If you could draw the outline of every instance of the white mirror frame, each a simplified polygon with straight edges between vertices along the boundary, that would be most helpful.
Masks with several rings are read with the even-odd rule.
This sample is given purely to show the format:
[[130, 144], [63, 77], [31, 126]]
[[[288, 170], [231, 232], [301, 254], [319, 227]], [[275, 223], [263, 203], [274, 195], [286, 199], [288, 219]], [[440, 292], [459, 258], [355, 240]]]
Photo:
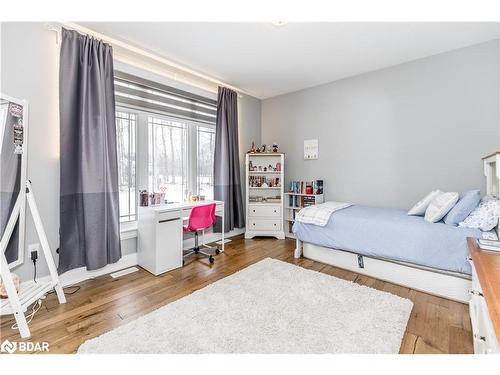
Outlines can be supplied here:
[[[26, 186], [27, 172], [28, 132], [28, 101], [23, 99], [18, 99], [2, 93], [0, 93], [0, 98], [19, 105], [23, 106], [23, 152], [21, 158], [21, 176], [19, 197], [21, 197], [21, 205], [18, 218], [19, 222], [19, 228], [18, 259], [8, 265], [10, 269], [14, 268], [24, 263], [25, 253], [25, 239], [26, 233], [25, 229], [26, 215]], [[0, 140], [0, 153], [3, 140], [4, 128], [5, 124], [1, 124], [2, 128]]]

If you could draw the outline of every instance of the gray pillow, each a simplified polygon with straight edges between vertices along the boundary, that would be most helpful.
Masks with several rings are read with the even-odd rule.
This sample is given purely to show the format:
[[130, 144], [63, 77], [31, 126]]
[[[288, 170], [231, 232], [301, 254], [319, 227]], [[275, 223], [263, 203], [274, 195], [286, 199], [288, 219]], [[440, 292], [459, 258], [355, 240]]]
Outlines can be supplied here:
[[453, 225], [457, 225], [461, 222], [465, 220], [473, 210], [477, 207], [481, 199], [480, 190], [472, 190], [467, 192], [461, 193], [458, 201], [456, 204], [448, 213], [443, 219], [446, 224]]

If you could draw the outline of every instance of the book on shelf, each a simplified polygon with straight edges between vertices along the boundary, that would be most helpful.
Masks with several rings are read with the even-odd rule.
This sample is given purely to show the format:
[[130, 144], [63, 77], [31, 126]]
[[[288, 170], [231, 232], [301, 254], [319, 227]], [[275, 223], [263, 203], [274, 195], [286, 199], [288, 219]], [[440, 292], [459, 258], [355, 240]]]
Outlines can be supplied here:
[[315, 197], [309, 196], [306, 196], [302, 197], [302, 207], [307, 207], [313, 205], [315, 205]]
[[309, 207], [307, 206], [315, 205], [316, 203], [316, 197], [314, 196], [306, 196], [294, 195], [290, 195], [288, 199], [289, 207], [300, 208]]
[[289, 192], [299, 194], [313, 194], [317, 195], [319, 194], [323, 194], [323, 180], [303, 181], [300, 180], [290, 181]]

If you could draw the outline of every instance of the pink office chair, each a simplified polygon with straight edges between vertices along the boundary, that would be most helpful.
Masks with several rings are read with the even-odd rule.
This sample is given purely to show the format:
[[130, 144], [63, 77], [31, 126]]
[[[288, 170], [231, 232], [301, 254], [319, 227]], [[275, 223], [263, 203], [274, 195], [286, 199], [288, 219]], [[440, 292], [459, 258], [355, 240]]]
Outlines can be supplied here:
[[216, 247], [212, 247], [204, 246], [202, 251], [199, 245], [199, 232], [207, 229], [213, 226], [216, 222], [216, 217], [215, 213], [216, 207], [216, 203], [206, 205], [196, 206], [192, 208], [187, 225], [184, 226], [184, 231], [195, 233], [195, 247], [191, 249], [183, 251], [183, 265], [185, 259], [194, 254], [196, 255], [201, 254], [209, 258], [209, 262], [213, 264], [215, 260], [211, 253], [206, 251], [215, 250], [215, 254], [219, 254], [220, 250]]

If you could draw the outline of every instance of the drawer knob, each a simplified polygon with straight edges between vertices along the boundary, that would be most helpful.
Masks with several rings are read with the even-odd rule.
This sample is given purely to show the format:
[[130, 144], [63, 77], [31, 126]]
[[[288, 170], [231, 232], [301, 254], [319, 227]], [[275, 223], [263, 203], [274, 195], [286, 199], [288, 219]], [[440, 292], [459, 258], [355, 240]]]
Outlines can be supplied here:
[[482, 336], [478, 334], [474, 334], [474, 338], [478, 340], [480, 340], [486, 342], [486, 337], [484, 336]]
[[251, 224], [254, 226], [255, 226], [255, 223]]
[[483, 297], [483, 293], [482, 293], [478, 291], [473, 290], [469, 290], [469, 292], [471, 295], [475, 295], [478, 296]]
[[274, 223], [274, 227], [275, 226], [278, 224]]

